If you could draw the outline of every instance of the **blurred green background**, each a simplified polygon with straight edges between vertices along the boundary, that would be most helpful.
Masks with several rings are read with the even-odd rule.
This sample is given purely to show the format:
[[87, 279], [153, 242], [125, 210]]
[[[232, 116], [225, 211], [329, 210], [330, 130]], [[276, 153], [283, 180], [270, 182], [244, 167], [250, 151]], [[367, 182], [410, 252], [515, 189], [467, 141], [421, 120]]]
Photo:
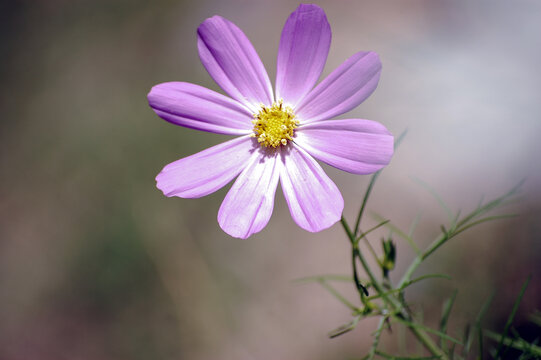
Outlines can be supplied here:
[[[338, 226], [314, 235], [295, 227], [280, 190], [269, 226], [248, 240], [232, 239], [220, 230], [215, 217], [227, 189], [198, 200], [166, 198], [155, 187], [154, 177], [165, 164], [223, 141], [226, 137], [176, 127], [156, 117], [145, 100], [150, 87], [164, 81], [188, 81], [219, 91], [199, 62], [196, 45], [196, 28], [205, 18], [219, 14], [235, 22], [252, 41], [273, 80], [275, 73], [276, 55], [282, 24], [299, 3], [291, 1], [205, 0], [198, 1], [10, 0], [0, 2], [0, 164], [0, 359], [333, 359], [364, 354], [375, 324], [368, 321], [352, 333], [330, 341], [325, 333], [349, 319], [350, 313], [316, 285], [295, 285], [293, 279], [318, 273], [350, 273], [348, 242]], [[381, 84], [371, 98], [348, 115], [380, 121], [396, 135], [408, 128], [408, 135], [376, 187], [369, 207], [405, 228], [421, 213], [416, 239], [424, 245], [437, 233], [446, 216], [431, 195], [411, 178], [420, 178], [436, 189], [454, 211], [472, 209], [483, 194], [487, 199], [500, 195], [526, 177], [522, 199], [508, 209], [522, 216], [483, 226], [452, 241], [420, 270], [450, 273], [453, 281], [432, 281], [415, 287], [407, 295], [425, 309], [428, 322], [454, 287], [459, 289], [453, 327], [462, 328], [494, 289], [497, 295], [486, 326], [501, 327], [527, 274], [534, 274], [517, 319], [520, 325], [528, 312], [541, 307], [541, 197], [540, 136], [541, 132], [541, 4], [538, 0], [524, 1], [413, 0], [403, 1], [315, 1], [325, 10], [334, 33], [325, 75], [358, 50], [374, 50], [383, 60]], [[353, 218], [369, 179], [324, 167], [345, 195], [345, 216]], [[413, 254], [398, 240], [398, 272], [407, 265]], [[342, 288], [354, 300], [353, 287]], [[397, 342], [392, 336], [386, 342], [391, 349]]]

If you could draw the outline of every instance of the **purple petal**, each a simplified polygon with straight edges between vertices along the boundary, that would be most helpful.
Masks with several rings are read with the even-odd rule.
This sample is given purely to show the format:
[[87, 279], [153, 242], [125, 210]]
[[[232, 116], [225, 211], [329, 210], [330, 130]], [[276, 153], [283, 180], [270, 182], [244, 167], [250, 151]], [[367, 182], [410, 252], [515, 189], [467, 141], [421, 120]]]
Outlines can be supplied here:
[[204, 196], [216, 191], [226, 185], [244, 169], [245, 165], [257, 148], [253, 138], [247, 136], [243, 136], [223, 143], [182, 159], [176, 161], [165, 166], [161, 172], [156, 176], [157, 186], [167, 197], [175, 196], [186, 198], [196, 198]]
[[322, 120], [329, 119], [337, 115], [342, 114], [354, 108], [364, 101], [376, 88], [378, 83], [381, 71], [381, 63], [377, 54], [373, 52], [359, 52], [348, 59], [328, 76], [301, 101], [296, 109], [296, 113], [299, 119], [303, 119], [303, 123]]
[[347, 119], [343, 120], [332, 120], [315, 122], [299, 127], [296, 131], [295, 143], [301, 147], [314, 157], [330, 165], [345, 171], [357, 174], [369, 174], [377, 171], [389, 163], [393, 153], [394, 141], [393, 137], [384, 126], [375, 121], [356, 119]]
[[277, 62], [276, 99], [282, 99], [291, 106], [295, 106], [315, 85], [323, 70], [328, 54], [331, 41], [331, 29], [323, 10], [316, 5], [309, 5], [301, 4], [288, 18], [282, 31], [279, 48]]
[[337, 187], [325, 173], [318, 163], [301, 149], [293, 145], [288, 148], [282, 159], [283, 164], [280, 176], [281, 185], [292, 216], [295, 222], [302, 228], [309, 231], [314, 232], [320, 231], [331, 226], [340, 219], [343, 209], [344, 204], [343, 199]]
[[243, 135], [251, 132], [253, 126], [251, 113], [239, 103], [225, 96], [200, 86], [193, 84], [181, 82], [169, 82], [154, 86], [148, 95], [149, 104], [159, 116], [165, 120], [174, 124], [199, 130], [230, 135]]
[[280, 163], [277, 159], [276, 153], [270, 156], [257, 152], [252, 158], [249, 164], [239, 176], [226, 196], [219, 210], [218, 217], [218, 221], [222, 229], [231, 236], [244, 239], [255, 233], [261, 231], [267, 224], [271, 216], [274, 203], [274, 198], [279, 176]]
[[200, 58], [208, 72], [218, 85], [233, 98], [250, 108], [254, 113], [259, 109], [255, 107], [261, 103], [268, 106], [273, 103], [272, 87], [266, 71], [258, 55], [249, 40], [239, 28], [231, 22], [219, 16], [215, 16], [206, 20], [198, 27], [198, 46]]

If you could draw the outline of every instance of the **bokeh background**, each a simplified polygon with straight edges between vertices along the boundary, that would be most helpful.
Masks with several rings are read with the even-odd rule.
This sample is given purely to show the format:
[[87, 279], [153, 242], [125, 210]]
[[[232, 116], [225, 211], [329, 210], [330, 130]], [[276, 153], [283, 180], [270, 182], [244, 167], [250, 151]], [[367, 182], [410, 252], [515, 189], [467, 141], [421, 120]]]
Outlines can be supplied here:
[[[220, 230], [215, 218], [227, 188], [199, 200], [166, 198], [155, 187], [154, 176], [168, 163], [223, 141], [226, 137], [176, 127], [158, 118], [147, 105], [146, 96], [151, 86], [164, 81], [188, 81], [220, 91], [199, 62], [196, 46], [196, 28], [206, 18], [218, 13], [236, 23], [252, 41], [273, 80], [275, 73], [276, 55], [282, 24], [299, 3], [293, 1], [201, 0], [197, 1], [89, 0], [0, 1], [0, 359], [333, 359], [364, 355], [376, 323], [366, 320], [354, 332], [330, 341], [326, 333], [350, 319], [349, 311], [315, 284], [299, 285], [292, 280], [319, 273], [350, 273], [349, 244], [338, 225], [315, 235], [303, 231], [292, 222], [280, 189], [269, 226], [248, 240], [232, 239]], [[438, 315], [443, 301], [455, 287], [459, 289], [452, 327], [460, 331], [493, 290], [497, 294], [485, 325], [500, 330], [522, 283], [530, 273], [534, 276], [518, 314], [517, 326], [526, 321], [526, 314], [541, 306], [541, 167], [539, 161], [541, 153], [541, 1], [410, 0], [402, 1], [315, 1], [326, 11], [334, 36], [324, 76], [359, 49], [379, 52], [384, 68], [377, 92], [348, 116], [378, 120], [397, 135], [408, 128], [407, 136], [375, 188], [369, 207], [405, 229], [420, 214], [416, 240], [427, 245], [447, 218], [437, 202], [415, 179], [429, 183], [454, 210], [470, 211], [483, 195], [487, 199], [500, 195], [525, 178], [520, 200], [505, 210], [520, 214], [519, 218], [483, 225], [453, 240], [419, 270], [419, 274], [435, 271], [451, 274], [452, 281], [429, 281], [411, 288], [407, 297], [424, 310], [428, 323]], [[345, 215], [353, 219], [369, 179], [325, 167], [346, 198]], [[397, 273], [406, 267], [413, 255], [399, 238]], [[385, 344], [391, 350], [397, 347], [396, 333], [386, 337]], [[340, 289], [355, 300], [350, 285]], [[368, 217], [365, 226], [376, 222]]]

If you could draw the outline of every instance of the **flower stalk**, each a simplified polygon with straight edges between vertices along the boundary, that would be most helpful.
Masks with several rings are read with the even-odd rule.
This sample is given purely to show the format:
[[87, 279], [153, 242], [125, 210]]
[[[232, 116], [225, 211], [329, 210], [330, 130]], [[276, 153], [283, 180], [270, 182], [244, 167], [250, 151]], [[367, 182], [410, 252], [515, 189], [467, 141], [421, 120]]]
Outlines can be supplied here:
[[[446, 334], [447, 322], [456, 293], [449, 302], [440, 323], [440, 329], [436, 330], [426, 326], [415, 316], [405, 298], [405, 290], [413, 284], [431, 278], [450, 278], [441, 274], [428, 274], [412, 279], [414, 273], [425, 260], [451, 239], [474, 226], [493, 220], [510, 217], [512, 215], [486, 216], [486, 214], [501, 205], [508, 203], [509, 198], [516, 194], [521, 184], [502, 196], [485, 204], [480, 203], [476, 209], [460, 218], [460, 212], [454, 217], [451, 213], [449, 226], [440, 226], [441, 232], [425, 249], [420, 249], [413, 240], [413, 229], [408, 234], [381, 216], [375, 216], [381, 222], [364, 233], [361, 229], [361, 223], [369, 196], [380, 173], [379, 171], [373, 175], [365, 193], [360, 209], [355, 222], [355, 227], [351, 228], [343, 214], [340, 221], [351, 246], [352, 274], [351, 278], [359, 297], [361, 305], [358, 309], [354, 303], [347, 302], [353, 311], [353, 321], [333, 331], [330, 336], [335, 337], [353, 330], [359, 321], [366, 317], [375, 316], [380, 318], [369, 353], [363, 359], [371, 360], [377, 356], [388, 358], [396, 358], [385, 353], [378, 348], [380, 339], [385, 329], [390, 329], [393, 323], [399, 324], [409, 330], [419, 344], [434, 358], [443, 360], [461, 358], [457, 353], [461, 347], [463, 355], [469, 353], [473, 339], [469, 333], [460, 341]], [[416, 255], [396, 285], [392, 284], [389, 273], [395, 269], [396, 255], [395, 240], [390, 236], [381, 240], [383, 256], [379, 257], [367, 236], [384, 225], [393, 233], [407, 241]], [[380, 271], [380, 276], [367, 260], [361, 248], [361, 244], [365, 244]], [[484, 333], [477, 320], [475, 327], [479, 329], [479, 350], [482, 355]], [[318, 278], [323, 285], [328, 286], [327, 281], [338, 281], [336, 277], [322, 276]], [[500, 344], [513, 344], [506, 336], [505, 330]], [[538, 347], [528, 346], [529, 351], [533, 354], [537, 354]], [[437, 194], [435, 196], [444, 209], [449, 209]], [[343, 296], [334, 294], [341, 302], [345, 303]], [[360, 272], [364, 272], [367, 278], [361, 281]], [[523, 348], [527, 345], [521, 345], [514, 348]], [[402, 135], [397, 141], [401, 141]], [[343, 276], [340, 280], [345, 281]]]
[[[407, 320], [410, 325], [407, 325], [411, 332], [426, 349], [433, 355], [440, 359], [445, 360], [449, 359], [446, 355], [427, 334], [423, 330], [416, 326], [412, 322], [411, 316], [404, 311], [402, 306], [397, 298], [391, 294], [385, 291], [383, 285], [374, 274], [368, 263], [359, 248], [359, 241], [354, 236], [345, 218], [342, 215], [341, 223], [349, 239], [352, 246], [353, 270], [353, 278], [358, 279], [356, 264], [356, 259], [358, 259], [370, 280], [370, 284], [376, 291], [378, 295], [384, 302], [388, 309], [391, 309], [394, 316]], [[365, 295], [368, 296], [366, 288], [355, 280], [356, 288], [365, 307], [367, 306]], [[376, 350], [374, 347], [370, 354], [374, 355]], [[411, 273], [415, 270], [417, 266], [412, 267]], [[376, 338], [379, 340], [379, 336]]]

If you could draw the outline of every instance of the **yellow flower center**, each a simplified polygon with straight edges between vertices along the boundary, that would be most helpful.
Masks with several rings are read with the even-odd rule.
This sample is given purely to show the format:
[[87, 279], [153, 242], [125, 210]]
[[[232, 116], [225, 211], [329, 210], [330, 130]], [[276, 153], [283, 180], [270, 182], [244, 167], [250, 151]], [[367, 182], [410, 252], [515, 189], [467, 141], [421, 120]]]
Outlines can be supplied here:
[[272, 107], [267, 107], [261, 104], [261, 110], [256, 114], [254, 114], [254, 120], [252, 120], [254, 126], [253, 130], [254, 132], [253, 136], [256, 137], [261, 146], [277, 148], [282, 145], [285, 146], [288, 142], [293, 140], [294, 130], [297, 126], [299, 121], [295, 120], [295, 115], [290, 107], [283, 105], [283, 101], [281, 100], [277, 103], [273, 103]]

